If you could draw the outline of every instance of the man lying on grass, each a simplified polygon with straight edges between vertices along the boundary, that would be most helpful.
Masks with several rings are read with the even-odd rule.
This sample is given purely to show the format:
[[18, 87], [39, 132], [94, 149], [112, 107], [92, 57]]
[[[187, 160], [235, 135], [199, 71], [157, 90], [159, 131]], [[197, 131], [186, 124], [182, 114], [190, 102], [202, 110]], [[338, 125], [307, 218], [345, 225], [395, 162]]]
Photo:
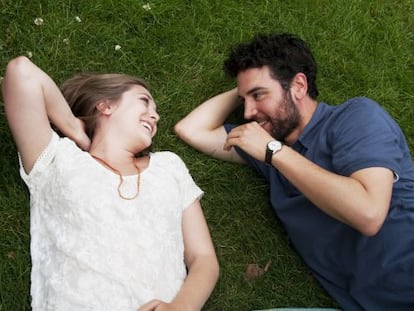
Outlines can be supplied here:
[[[224, 65], [225, 71], [231, 76], [237, 78], [237, 88], [215, 96], [199, 106], [175, 126], [176, 134], [193, 147], [216, 158], [250, 165], [267, 180], [270, 187], [270, 201], [294, 245], [319, 282], [344, 310], [414, 310], [414, 168], [406, 140], [400, 128], [387, 112], [371, 99], [358, 97], [334, 106], [317, 101], [318, 93], [316, 82], [317, 65], [307, 44], [295, 35], [287, 34], [257, 35], [252, 41], [234, 47]], [[241, 125], [225, 124], [227, 118], [241, 102], [244, 106], [244, 117], [248, 122]]]

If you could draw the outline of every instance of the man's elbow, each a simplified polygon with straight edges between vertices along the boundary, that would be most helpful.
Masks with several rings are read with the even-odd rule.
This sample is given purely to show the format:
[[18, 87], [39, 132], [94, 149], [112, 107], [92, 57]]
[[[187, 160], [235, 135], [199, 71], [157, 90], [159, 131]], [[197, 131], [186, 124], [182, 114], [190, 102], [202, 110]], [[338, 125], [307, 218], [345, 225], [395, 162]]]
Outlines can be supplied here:
[[371, 215], [367, 216], [363, 223], [361, 225], [359, 229], [360, 233], [368, 237], [372, 237], [376, 235], [381, 229], [385, 221], [386, 215], [385, 216], [377, 214], [375, 215]]
[[186, 126], [182, 123], [184, 123], [183, 120], [182, 120], [175, 124], [175, 125], [173, 129], [176, 136], [182, 140], [187, 143], [190, 143], [191, 135], [189, 135], [190, 130], [186, 128]]

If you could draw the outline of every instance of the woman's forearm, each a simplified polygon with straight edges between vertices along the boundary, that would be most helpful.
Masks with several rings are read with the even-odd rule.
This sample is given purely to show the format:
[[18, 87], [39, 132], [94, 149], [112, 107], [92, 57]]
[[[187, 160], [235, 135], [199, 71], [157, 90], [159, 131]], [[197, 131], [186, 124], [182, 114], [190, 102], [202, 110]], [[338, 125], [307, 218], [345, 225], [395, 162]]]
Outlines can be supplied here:
[[201, 256], [196, 258], [189, 268], [189, 273], [182, 287], [172, 303], [179, 305], [183, 311], [186, 310], [193, 311], [201, 309], [211, 294], [218, 279], [219, 273], [219, 267], [215, 254], [211, 255]]

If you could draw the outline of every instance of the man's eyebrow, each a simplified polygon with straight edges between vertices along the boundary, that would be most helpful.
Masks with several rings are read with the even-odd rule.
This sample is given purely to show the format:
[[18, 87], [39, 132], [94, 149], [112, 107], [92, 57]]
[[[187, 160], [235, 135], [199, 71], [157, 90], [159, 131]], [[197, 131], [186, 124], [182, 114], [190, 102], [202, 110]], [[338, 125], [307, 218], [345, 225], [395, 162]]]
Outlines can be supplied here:
[[[267, 89], [265, 87], [261, 87], [257, 86], [259, 87], [255, 87], [250, 90], [246, 93], [246, 95], [250, 95], [258, 91], [265, 90]], [[239, 94], [238, 97], [241, 101], [244, 101], [245, 100], [244, 96], [243, 96]]]
[[247, 95], [251, 95], [251, 94], [256, 92], [257, 91], [266, 89], [263, 87], [256, 87], [252, 89], [247, 92]]

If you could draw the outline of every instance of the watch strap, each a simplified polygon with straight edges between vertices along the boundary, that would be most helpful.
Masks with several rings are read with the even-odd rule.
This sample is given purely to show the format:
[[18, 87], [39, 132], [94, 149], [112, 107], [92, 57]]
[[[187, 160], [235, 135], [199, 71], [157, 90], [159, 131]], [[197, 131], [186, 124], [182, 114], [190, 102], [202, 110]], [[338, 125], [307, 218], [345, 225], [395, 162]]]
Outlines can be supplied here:
[[[271, 141], [266, 145], [265, 162], [267, 164], [272, 165], [272, 163], [271, 163], [273, 155], [278, 152], [282, 149], [283, 143], [279, 141]], [[277, 149], [272, 150], [269, 146], [272, 142], [276, 142], [279, 144]]]
[[266, 146], [265, 162], [267, 164], [271, 165], [271, 160], [273, 155], [273, 151], [271, 150]]

